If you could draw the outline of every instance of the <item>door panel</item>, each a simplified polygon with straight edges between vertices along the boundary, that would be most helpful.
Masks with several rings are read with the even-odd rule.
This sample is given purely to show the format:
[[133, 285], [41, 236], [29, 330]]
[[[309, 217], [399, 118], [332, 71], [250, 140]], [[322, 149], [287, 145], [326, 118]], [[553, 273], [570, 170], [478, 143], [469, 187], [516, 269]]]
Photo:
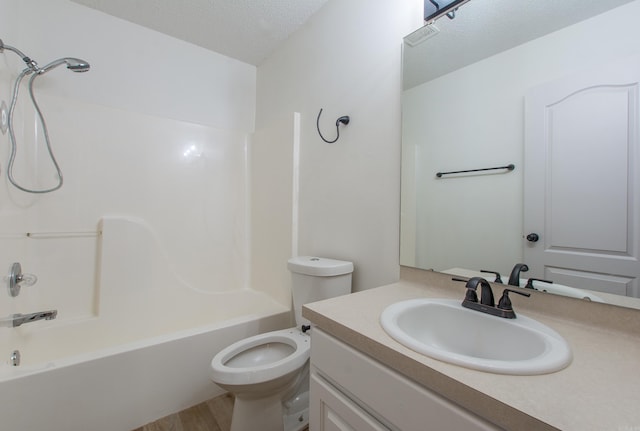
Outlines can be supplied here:
[[572, 270], [547, 266], [545, 269], [545, 279], [552, 280], [557, 283], [567, 285], [576, 285], [577, 280], [579, 285], [582, 289], [595, 290], [625, 296], [638, 296], [636, 288], [638, 284], [635, 283], [636, 279], [606, 274], [601, 274], [589, 271], [584, 271]]

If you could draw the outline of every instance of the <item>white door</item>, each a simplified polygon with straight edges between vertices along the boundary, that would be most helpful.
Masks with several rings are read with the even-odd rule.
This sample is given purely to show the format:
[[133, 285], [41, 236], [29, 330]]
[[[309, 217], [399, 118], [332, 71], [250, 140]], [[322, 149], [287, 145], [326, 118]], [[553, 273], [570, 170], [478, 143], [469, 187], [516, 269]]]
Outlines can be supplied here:
[[540, 277], [571, 286], [630, 296], [640, 297], [638, 282], [640, 275], [639, 249], [640, 245], [640, 184], [639, 105], [640, 59], [636, 58], [535, 87], [527, 94], [525, 102], [524, 241], [524, 257], [531, 271], [525, 275]]

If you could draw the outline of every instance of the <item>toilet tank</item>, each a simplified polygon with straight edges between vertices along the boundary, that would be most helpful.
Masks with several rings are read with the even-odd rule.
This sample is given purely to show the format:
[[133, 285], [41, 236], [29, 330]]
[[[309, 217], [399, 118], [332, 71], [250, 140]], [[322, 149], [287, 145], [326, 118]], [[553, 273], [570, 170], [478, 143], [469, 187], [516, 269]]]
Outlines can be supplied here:
[[300, 256], [289, 259], [288, 268], [292, 274], [292, 290], [295, 318], [297, 327], [311, 324], [307, 319], [302, 318], [302, 305], [309, 303], [350, 293], [351, 289], [353, 266], [352, 262], [309, 256]]

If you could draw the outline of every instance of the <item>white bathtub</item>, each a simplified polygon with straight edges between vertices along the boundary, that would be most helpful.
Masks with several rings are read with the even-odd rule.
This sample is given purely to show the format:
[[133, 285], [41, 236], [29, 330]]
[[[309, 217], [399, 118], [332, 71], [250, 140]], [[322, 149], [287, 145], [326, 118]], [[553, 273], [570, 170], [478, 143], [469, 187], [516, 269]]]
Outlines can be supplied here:
[[[99, 224], [95, 239], [97, 284], [88, 306], [54, 306], [53, 301], [44, 308], [59, 308], [58, 319], [30, 323], [17, 328], [0, 328], [0, 353], [5, 359], [0, 361], [0, 429], [23, 431], [45, 429], [51, 431], [129, 431], [151, 421], [211, 398], [224, 392], [209, 380], [208, 371], [211, 358], [220, 350], [236, 340], [258, 333], [288, 327], [291, 321], [290, 310], [263, 293], [244, 288], [213, 290], [196, 289], [183, 282], [170, 265], [153, 232], [143, 221], [126, 217], [107, 217]], [[20, 297], [22, 307], [39, 305], [40, 309], [21, 309], [26, 312], [42, 311], [37, 286], [26, 288]], [[21, 364], [16, 367], [10, 365], [9, 358], [13, 349], [21, 352]]]

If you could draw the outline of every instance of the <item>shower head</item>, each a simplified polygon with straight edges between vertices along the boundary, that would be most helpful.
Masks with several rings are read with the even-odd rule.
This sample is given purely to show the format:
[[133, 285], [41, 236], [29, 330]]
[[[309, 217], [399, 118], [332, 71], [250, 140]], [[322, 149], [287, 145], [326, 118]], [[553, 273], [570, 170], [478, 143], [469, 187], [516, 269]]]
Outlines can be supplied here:
[[75, 72], [84, 72], [89, 71], [90, 67], [89, 63], [83, 60], [76, 58], [61, 58], [54, 61], [40, 68], [37, 73], [39, 74], [43, 74], [63, 64], [66, 64], [67, 68]]
[[90, 64], [87, 62], [83, 60], [75, 58], [67, 58], [67, 68], [72, 71], [75, 72], [86, 72], [90, 70]]

